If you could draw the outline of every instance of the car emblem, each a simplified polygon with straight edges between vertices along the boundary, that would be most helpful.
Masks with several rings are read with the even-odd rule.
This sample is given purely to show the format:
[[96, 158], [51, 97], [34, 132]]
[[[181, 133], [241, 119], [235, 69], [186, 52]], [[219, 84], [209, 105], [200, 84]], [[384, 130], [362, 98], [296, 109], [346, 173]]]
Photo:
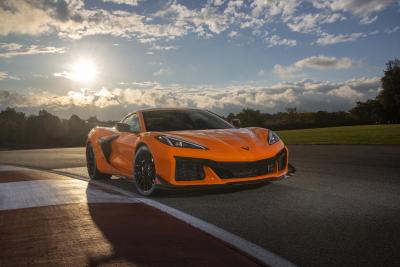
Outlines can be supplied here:
[[249, 150], [249, 147], [247, 146], [242, 146], [241, 148], [245, 150]]

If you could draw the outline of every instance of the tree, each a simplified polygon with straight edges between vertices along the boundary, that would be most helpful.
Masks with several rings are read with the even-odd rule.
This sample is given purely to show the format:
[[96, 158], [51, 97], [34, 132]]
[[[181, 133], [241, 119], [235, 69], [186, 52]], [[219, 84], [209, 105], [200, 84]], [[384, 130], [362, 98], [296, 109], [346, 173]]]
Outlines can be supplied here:
[[383, 106], [377, 99], [373, 99], [373, 100], [370, 99], [365, 102], [357, 102], [357, 106], [350, 110], [350, 113], [354, 116], [355, 116], [357, 120], [363, 123], [375, 123], [381, 121], [383, 116]]
[[59, 118], [51, 114], [45, 110], [40, 110], [38, 116], [33, 115], [28, 118], [27, 122], [26, 135], [26, 139], [28, 143], [36, 147], [46, 147], [63, 146], [65, 138], [65, 132], [62, 124]]
[[97, 118], [97, 116], [93, 116], [88, 119], [87, 120], [88, 123], [96, 124], [100, 122]]
[[383, 106], [384, 118], [387, 121], [400, 121], [400, 59], [395, 59], [389, 61], [386, 65], [386, 70], [384, 71], [384, 75], [381, 80], [383, 89], [380, 93], [377, 98]]
[[68, 121], [67, 125], [68, 129], [67, 131], [68, 135], [68, 145], [71, 146], [80, 146], [84, 145], [87, 137], [87, 135], [90, 130], [84, 121], [81, 119], [76, 115], [72, 115]]
[[264, 115], [258, 110], [248, 109], [244, 109], [239, 113], [237, 114], [237, 118], [240, 119], [242, 127], [256, 126], [259, 127], [264, 127]]
[[232, 122], [233, 119], [236, 119], [236, 115], [232, 113], [229, 113], [227, 117], [226, 116], [226, 120], [229, 120], [227, 121]]
[[13, 146], [18, 145], [23, 145], [25, 142], [25, 137], [26, 117], [24, 113], [18, 112], [13, 108], [7, 107], [6, 109], [0, 112], [0, 146], [5, 147], [11, 145]]
[[76, 115], [72, 115], [69, 120], [64, 119], [60, 119], [56, 116], [51, 114], [45, 110], [41, 110], [38, 115], [31, 115], [27, 118], [25, 114], [12, 108], [6, 108], [0, 112], [0, 148], [30, 148], [34, 147], [41, 148], [71, 146], [80, 146], [84, 145], [89, 132], [95, 125], [104, 124], [95, 117], [89, 118], [90, 123], [87, 123]]

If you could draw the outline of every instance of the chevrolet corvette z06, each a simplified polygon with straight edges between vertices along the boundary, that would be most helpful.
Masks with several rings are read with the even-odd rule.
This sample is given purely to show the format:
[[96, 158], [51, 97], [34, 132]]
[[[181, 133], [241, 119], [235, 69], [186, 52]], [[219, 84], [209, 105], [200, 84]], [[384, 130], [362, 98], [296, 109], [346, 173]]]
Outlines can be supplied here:
[[91, 179], [105, 179], [115, 175], [122, 176], [133, 181], [139, 193], [148, 196], [160, 188], [173, 188], [199, 186], [220, 186], [232, 184], [244, 184], [281, 179], [288, 174], [288, 149], [276, 133], [268, 129], [255, 127], [243, 128], [237, 128], [217, 115], [209, 111], [194, 109], [148, 109], [137, 111], [126, 116], [113, 127], [96, 127], [89, 132], [86, 148], [86, 153], [88, 173]]

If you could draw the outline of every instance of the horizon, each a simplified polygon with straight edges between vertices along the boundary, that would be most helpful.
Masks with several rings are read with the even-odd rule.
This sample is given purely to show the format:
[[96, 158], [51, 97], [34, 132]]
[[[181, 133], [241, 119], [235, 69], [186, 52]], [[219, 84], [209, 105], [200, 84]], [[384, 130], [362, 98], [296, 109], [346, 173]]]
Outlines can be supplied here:
[[329, 111], [347, 111], [355, 106], [356, 102], [374, 98], [381, 88], [380, 82], [386, 62], [397, 57], [400, 44], [400, 1], [388, 0], [369, 0], [360, 2], [355, 0], [253, 1], [171, 1], [113, 0], [91, 1], [70, 0], [66, 1], [4, 1], [0, 5], [0, 110], [9, 106], [27, 114], [36, 114], [43, 109], [62, 118], [69, 118], [73, 113], [84, 119], [95, 115], [99, 120], [116, 120], [129, 112], [148, 107], [186, 107], [208, 109], [224, 116], [249, 108], [272, 114], [294, 107], [300, 112]]
[[[48, 110], [44, 109], [39, 110], [35, 113], [36, 112], [29, 113], [29, 114], [20, 109], [8, 106], [10, 107], [5, 107], [0, 110], [0, 113], [9, 109], [16, 111], [14, 112], [19, 112], [23, 113], [26, 117], [33, 116], [39, 116], [39, 111], [44, 111], [54, 116], [55, 116], [61, 120], [69, 120], [72, 116], [76, 116], [83, 121], [88, 121], [89, 119], [96, 118], [100, 122], [117, 122], [127, 115], [134, 112], [140, 111], [144, 111], [147, 109], [141, 109], [130, 111], [122, 116], [122, 117], [106, 119], [101, 119], [94, 115], [81, 116], [77, 114], [73, 113], [65, 117], [60, 116]], [[287, 108], [292, 111], [286, 110], [273, 113], [263, 112], [262, 111], [249, 108], [244, 108], [237, 112], [233, 113], [225, 114], [227, 115], [215, 113], [219, 116], [221, 116], [226, 120], [229, 115], [232, 114], [235, 116], [239, 114], [243, 113], [244, 110], [248, 110], [256, 112], [260, 112], [261, 115], [278, 115], [279, 113], [283, 113], [288, 114], [293, 111], [293, 108]], [[329, 112], [324, 110], [312, 111], [298, 111], [295, 107], [294, 112], [298, 114], [311, 113], [325, 112], [329, 114], [336, 113], [344, 113], [351, 114], [351, 111], [335, 111]], [[159, 109], [174, 109], [174, 108], [170, 108], [160, 107]], [[206, 109], [198, 109], [200, 110], [204, 110], [214, 112], [210, 110]], [[185, 109], [185, 107], [181, 108], [175, 108], [177, 109]], [[196, 109], [198, 108], [187, 108], [190, 109]], [[151, 110], [155, 108], [147, 108]], [[386, 124], [386, 122], [381, 123]]]

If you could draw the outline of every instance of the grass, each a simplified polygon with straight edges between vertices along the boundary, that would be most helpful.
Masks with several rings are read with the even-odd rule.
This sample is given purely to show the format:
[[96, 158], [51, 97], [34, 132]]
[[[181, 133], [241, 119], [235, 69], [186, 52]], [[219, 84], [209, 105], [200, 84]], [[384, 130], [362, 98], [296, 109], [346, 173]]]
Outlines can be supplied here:
[[286, 144], [336, 144], [345, 145], [378, 144], [400, 144], [400, 124], [387, 125], [374, 125], [352, 126], [321, 128], [294, 130], [277, 131], [278, 134]]

